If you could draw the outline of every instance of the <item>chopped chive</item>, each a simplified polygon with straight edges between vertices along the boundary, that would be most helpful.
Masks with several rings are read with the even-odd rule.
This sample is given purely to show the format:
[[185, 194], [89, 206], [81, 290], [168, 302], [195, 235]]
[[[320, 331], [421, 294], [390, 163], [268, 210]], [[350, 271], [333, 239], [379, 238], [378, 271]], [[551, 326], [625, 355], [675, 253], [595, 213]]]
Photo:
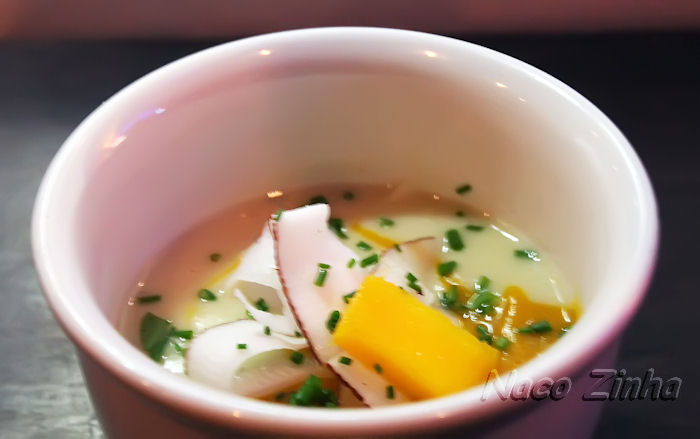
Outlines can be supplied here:
[[368, 251], [372, 249], [372, 248], [370, 245], [363, 241], [359, 241], [356, 245], [360, 249]]
[[354, 199], [355, 197], [354, 193], [349, 191], [345, 191], [342, 196], [344, 200], [345, 200], [349, 201]]
[[326, 324], [327, 328], [331, 334], [334, 332], [339, 320], [341, 316], [339, 310], [335, 310], [330, 313], [330, 314]]
[[465, 215], [464, 211], [459, 210], [454, 214], [458, 217], [465, 217]]
[[357, 291], [354, 291], [350, 293], [343, 296], [343, 299], [346, 304], [348, 304], [351, 298], [354, 297]]
[[276, 221], [280, 221], [281, 217], [283, 213], [283, 211], [282, 209], [278, 209], [273, 216], [273, 219]]
[[402, 249], [399, 244], [394, 244], [394, 246], [393, 246], [398, 252], [402, 252]]
[[317, 195], [317, 196], [312, 197], [307, 204], [307, 205], [320, 204], [329, 204], [327, 199], [325, 196], [321, 195]]
[[219, 253], [211, 253], [209, 256], [210, 261], [213, 262], [217, 262], [221, 259], [222, 255]]
[[302, 333], [298, 331], [295, 331], [295, 337], [300, 338], [298, 337], [302, 337]]
[[384, 217], [380, 217], [379, 219], [380, 227], [389, 227], [394, 225], [395, 223], [394, 221], [388, 218]]
[[459, 304], [458, 298], [458, 289], [456, 285], [452, 285], [449, 290], [443, 292], [440, 296], [440, 302], [443, 307], [447, 309], [458, 309], [464, 305]]
[[324, 285], [326, 278], [328, 274], [328, 269], [330, 269], [330, 265], [323, 263], [319, 263], [318, 266], [319, 266], [318, 273], [316, 280], [314, 282], [315, 285], [320, 287]]
[[269, 336], [270, 334], [271, 336], [271, 330], [269, 326], [265, 326], [264, 329], [264, 334]]
[[514, 250], [514, 256], [519, 258], [532, 260], [533, 261], [538, 262], [541, 260], [537, 251], [529, 249], [521, 249], [517, 250]]
[[422, 288], [416, 283], [417, 279], [412, 273], [408, 272], [406, 276], [406, 278], [408, 281], [408, 286], [414, 290], [419, 293], [422, 293]]
[[506, 337], [502, 336], [500, 336], [493, 342], [493, 346], [501, 351], [506, 350], [511, 343]]
[[347, 239], [348, 237], [346, 233], [345, 234], [346, 230], [343, 224], [343, 220], [339, 218], [332, 218], [334, 217], [328, 219], [328, 226], [339, 238], [343, 239]]
[[491, 279], [486, 276], [483, 275], [475, 282], [474, 287], [477, 292], [481, 292], [488, 291], [488, 289]]
[[382, 374], [383, 370], [383, 369], [381, 365], [377, 363], [378, 364], [374, 364], [374, 368], [377, 373]]
[[239, 343], [238, 345], [237, 343], [237, 349], [242, 350], [248, 349], [247, 348], [247, 344], [243, 343]]
[[246, 316], [250, 319], [255, 320], [255, 319], [252, 313], [249, 312], [251, 311], [246, 310]]
[[264, 298], [259, 298], [254, 304], [257, 309], [262, 311], [267, 312], [269, 311], [269, 307]]
[[525, 334], [532, 333], [543, 333], [548, 332], [552, 330], [552, 328], [549, 322], [545, 320], [542, 320], [522, 328], [517, 329], [517, 332]]
[[160, 362], [171, 335], [174, 328], [170, 321], [161, 318], [149, 312], [144, 315], [141, 323], [139, 332], [141, 345], [144, 351], [148, 354], [150, 358], [157, 362]]
[[471, 191], [472, 190], [472, 186], [469, 184], [465, 184], [460, 186], [455, 189], [458, 194], [462, 195], [467, 193]]
[[448, 276], [453, 273], [457, 266], [457, 262], [455, 261], [450, 261], [439, 264], [438, 265], [437, 270], [440, 275], [443, 276]]
[[467, 309], [483, 314], [492, 314], [494, 306], [497, 302], [499, 298], [498, 296], [488, 291], [483, 291], [473, 295], [469, 300], [467, 304]]
[[215, 301], [217, 298], [215, 294], [211, 291], [207, 289], [202, 289], [198, 291], [198, 298], [204, 302]]
[[394, 388], [392, 385], [390, 385], [386, 387], [386, 395], [387, 399], [394, 399], [395, 395]]
[[451, 229], [446, 232], [445, 236], [445, 240], [446, 240], [450, 248], [455, 251], [459, 251], [464, 248], [464, 244], [461, 237], [460, 233], [455, 229]]
[[187, 340], [192, 339], [194, 334], [192, 330], [173, 330], [173, 335], [182, 339], [186, 339]]
[[560, 329], [559, 337], [560, 337], [566, 334], [571, 328], [571, 326], [565, 326]]
[[137, 298], [137, 302], [140, 304], [147, 304], [159, 302], [161, 299], [161, 295], [149, 295], [147, 296], [142, 296]]
[[280, 392], [275, 396], [275, 400], [277, 401], [281, 401], [286, 397], [286, 393], [284, 392]]
[[493, 340], [493, 336], [486, 327], [487, 326], [481, 325], [477, 325], [476, 328], [477, 336], [480, 341], [484, 341], [488, 343], [489, 344], [491, 344]]
[[348, 357], [344, 356], [341, 356], [339, 359], [339, 363], [346, 365], [350, 365], [352, 363], [352, 359]]
[[290, 360], [294, 363], [298, 365], [302, 363], [304, 359], [304, 354], [298, 351], [294, 351], [290, 356]]
[[353, 258], [349, 260], [347, 264], [347, 267], [350, 268], [354, 267], [354, 266], [356, 262], [357, 261]]
[[467, 225], [465, 228], [470, 231], [481, 231], [485, 228], [483, 227], [485, 226], [469, 224], [471, 225]]
[[186, 350], [185, 348], [176, 341], [172, 340], [170, 340], [170, 344], [176, 352], [180, 354], [184, 354]]
[[360, 261], [360, 266], [363, 268], [375, 264], [379, 261], [379, 255], [375, 253], [365, 258]]
[[315, 375], [311, 374], [301, 386], [298, 391], [291, 393], [289, 403], [294, 406], [314, 406], [330, 408], [334, 408], [338, 407], [338, 400], [335, 394], [328, 389], [323, 388], [321, 379]]

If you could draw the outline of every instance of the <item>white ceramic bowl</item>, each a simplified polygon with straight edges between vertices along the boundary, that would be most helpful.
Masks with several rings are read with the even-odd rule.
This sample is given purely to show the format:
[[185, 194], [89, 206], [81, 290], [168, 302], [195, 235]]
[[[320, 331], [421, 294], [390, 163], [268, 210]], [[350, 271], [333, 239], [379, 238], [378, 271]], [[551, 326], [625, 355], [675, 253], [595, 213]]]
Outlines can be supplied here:
[[[558, 80], [513, 58], [469, 43], [422, 33], [376, 28], [326, 28], [277, 33], [232, 42], [183, 58], [138, 80], [101, 105], [68, 138], [49, 167], [38, 194], [33, 219], [34, 258], [48, 302], [61, 325], [77, 347], [90, 392], [106, 432], [117, 437], [169, 432], [181, 437], [237, 431], [278, 435], [369, 435], [437, 432], [447, 428], [498, 435], [540, 431], [585, 434], [593, 428], [598, 405], [581, 402], [576, 386], [592, 367], [608, 365], [615, 354], [615, 342], [641, 301], [653, 269], [658, 233], [656, 206], [649, 180], [633, 149], [616, 127], [592, 104]], [[181, 233], [224, 207], [272, 189], [337, 182], [405, 182], [449, 197], [463, 180], [475, 186], [469, 202], [519, 226], [549, 251], [581, 292], [585, 313], [565, 338], [520, 370], [520, 376], [574, 377], [574, 391], [561, 402], [480, 401], [481, 387], [431, 401], [374, 410], [303, 409], [266, 403], [216, 391], [167, 372], [122, 338], [114, 324], [142, 265]]]

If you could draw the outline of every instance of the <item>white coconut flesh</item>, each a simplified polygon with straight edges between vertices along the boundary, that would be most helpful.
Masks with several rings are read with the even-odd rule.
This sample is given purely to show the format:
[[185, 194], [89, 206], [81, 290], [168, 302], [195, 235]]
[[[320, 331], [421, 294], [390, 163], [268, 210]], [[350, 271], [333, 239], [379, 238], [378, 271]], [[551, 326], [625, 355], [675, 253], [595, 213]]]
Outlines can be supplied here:
[[[342, 312], [346, 305], [343, 296], [358, 289], [370, 271], [356, 264], [351, 268], [346, 267], [351, 259], [359, 259], [356, 254], [342, 243], [328, 227], [327, 222], [331, 211], [327, 204], [315, 204], [284, 212], [278, 221], [272, 222], [279, 273], [284, 292], [295, 316], [318, 360], [326, 364], [370, 407], [398, 404], [410, 400], [397, 390], [393, 399], [386, 398], [386, 390], [390, 383], [374, 370], [355, 360], [332, 341], [332, 335], [326, 325], [331, 313], [336, 310]], [[314, 284], [319, 274], [319, 264], [329, 264], [327, 277], [321, 286]], [[344, 356], [353, 360], [350, 365], [341, 364], [338, 359]]]
[[[264, 326], [253, 320], [240, 320], [211, 328], [195, 336], [187, 350], [186, 365], [188, 375], [198, 381], [216, 388], [237, 393], [245, 396], [258, 397], [269, 395], [282, 388], [288, 387], [304, 380], [312, 373], [319, 373], [319, 364], [312, 358], [307, 358], [299, 365], [295, 364], [289, 359], [292, 352], [307, 347], [306, 339], [299, 337], [290, 337], [274, 333], [266, 334]], [[269, 355], [262, 362], [264, 367], [245, 367], [247, 363], [263, 355]]]

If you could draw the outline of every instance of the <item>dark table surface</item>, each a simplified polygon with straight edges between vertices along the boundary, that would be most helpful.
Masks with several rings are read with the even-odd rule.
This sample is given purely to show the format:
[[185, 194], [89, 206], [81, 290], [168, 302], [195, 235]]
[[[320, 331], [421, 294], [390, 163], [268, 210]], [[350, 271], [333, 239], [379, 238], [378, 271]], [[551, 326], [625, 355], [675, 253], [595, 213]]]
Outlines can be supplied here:
[[[700, 205], [700, 33], [655, 33], [564, 36], [463, 37], [518, 58], [562, 79], [597, 105], [620, 127], [637, 150], [647, 168], [658, 197], [662, 234], [658, 267], [646, 301], [624, 335], [618, 366], [639, 375], [652, 366], [658, 375], [684, 379], [678, 401], [647, 401], [605, 402], [596, 437], [700, 437], [698, 383], [700, 372], [697, 320], [700, 314], [698, 213]], [[217, 43], [207, 42], [126, 42], [0, 43], [0, 436], [49, 438], [102, 437], [101, 430], [90, 405], [73, 349], [54, 320], [40, 292], [30, 253], [29, 225], [33, 199], [44, 170], [66, 136], [92, 109], [125, 85], [162, 64]]]

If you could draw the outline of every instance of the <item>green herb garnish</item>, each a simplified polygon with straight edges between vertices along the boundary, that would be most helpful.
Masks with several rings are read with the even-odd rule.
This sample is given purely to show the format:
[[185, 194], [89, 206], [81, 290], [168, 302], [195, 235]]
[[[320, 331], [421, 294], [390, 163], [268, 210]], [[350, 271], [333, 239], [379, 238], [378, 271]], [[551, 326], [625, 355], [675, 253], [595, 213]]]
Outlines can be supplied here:
[[383, 370], [382, 366], [379, 364], [374, 364], [374, 368], [377, 373], [382, 374]]
[[480, 341], [484, 341], [488, 343], [489, 344], [491, 344], [493, 340], [493, 336], [489, 331], [487, 327], [483, 325], [477, 325], [476, 328], [477, 336]]
[[173, 330], [173, 335], [177, 337], [182, 339], [189, 340], [193, 338], [194, 332], [191, 330]]
[[340, 320], [341, 315], [339, 311], [337, 310], [333, 310], [330, 314], [326, 324], [327, 328], [331, 334], [332, 333], [334, 332], [339, 320]]
[[346, 304], [348, 304], [351, 298], [354, 297], [357, 292], [358, 291], [354, 291], [352, 292], [347, 294], [343, 296], [343, 299]]
[[264, 334], [269, 336], [270, 334], [271, 336], [271, 330], [269, 326], [265, 326], [264, 329]]
[[250, 319], [255, 320], [255, 319], [252, 313], [249, 312], [251, 311], [246, 310], [246, 316]]
[[493, 346], [501, 351], [506, 350], [511, 343], [506, 337], [502, 336], [500, 336], [493, 342]]
[[273, 218], [274, 220], [279, 222], [284, 211], [282, 209], [278, 209], [273, 216]]
[[139, 297], [136, 299], [139, 304], [147, 304], [159, 302], [161, 299], [161, 295], [149, 295], [147, 296], [143, 296]]
[[321, 195], [317, 195], [317, 196], [312, 197], [307, 204], [307, 205], [320, 204], [329, 204], [327, 199], [325, 196]]
[[514, 256], [519, 258], [532, 260], [533, 261], [538, 262], [541, 260], [537, 251], [529, 249], [521, 249], [517, 250], [514, 250]]
[[422, 289], [417, 283], [417, 279], [412, 273], [408, 272], [406, 276], [406, 278], [408, 281], [408, 286], [418, 293], [422, 293]]
[[199, 290], [198, 295], [199, 299], [203, 301], [204, 302], [214, 301], [218, 298], [217, 297], [213, 292], [207, 289], [203, 289]]
[[402, 252], [402, 249], [399, 244], [394, 244], [394, 246], [393, 246], [398, 252]]
[[328, 226], [339, 238], [343, 239], [347, 239], [348, 237], [346, 233], [345, 234], [346, 230], [343, 224], [343, 220], [339, 218], [332, 218], [334, 217], [328, 219]]
[[522, 328], [517, 329], [518, 333], [526, 334], [531, 333], [543, 333], [551, 331], [552, 327], [548, 321], [544, 320], [543, 321], [539, 321]]
[[217, 262], [221, 259], [222, 255], [219, 253], [211, 253], [209, 256], [210, 261], [213, 262]]
[[247, 344], [243, 343], [239, 343], [238, 345], [237, 343], [237, 349], [242, 350], [248, 349], [247, 348]]
[[298, 351], [294, 351], [290, 356], [290, 359], [293, 363], [298, 365], [302, 363], [304, 359], [304, 354]]
[[372, 249], [372, 248], [370, 245], [363, 241], [359, 241], [356, 245], [360, 249], [368, 251]]
[[144, 350], [154, 361], [160, 362], [174, 328], [170, 321], [158, 317], [148, 311], [144, 316], [141, 322], [140, 331], [140, 339], [141, 345]]
[[490, 283], [490, 279], [486, 276], [482, 275], [475, 283], [474, 285], [475, 289], [477, 292], [481, 292], [488, 291], [488, 290]]
[[483, 227], [485, 226], [469, 224], [471, 225], [467, 225], [465, 228], [470, 231], [481, 231], [485, 228]]
[[472, 190], [472, 186], [469, 184], [465, 184], [460, 186], [455, 189], [456, 193], [457, 193], [461, 195], [465, 194], [471, 191]]
[[341, 356], [339, 359], [339, 363], [346, 365], [350, 365], [352, 363], [352, 359], [348, 357], [344, 356]]
[[269, 306], [264, 299], [265, 298], [259, 298], [254, 304], [257, 309], [262, 311], [267, 312], [269, 311]]
[[458, 289], [456, 285], [452, 285], [448, 290], [440, 294], [440, 300], [441, 306], [447, 309], [459, 309], [463, 307], [463, 305], [459, 304], [459, 300]]
[[354, 193], [349, 191], [345, 191], [342, 196], [344, 200], [350, 201], [354, 199], [355, 197]]
[[452, 274], [456, 268], [457, 266], [457, 262], [455, 261], [450, 261], [439, 264], [437, 268], [438, 273], [442, 276], [448, 276]]
[[325, 282], [326, 278], [328, 274], [328, 269], [330, 269], [330, 264], [320, 263], [318, 265], [318, 274], [316, 279], [314, 283], [317, 286], [322, 287]]
[[315, 406], [333, 408], [338, 407], [338, 402], [337, 398], [333, 392], [322, 387], [322, 382], [320, 378], [312, 374], [307, 379], [298, 390], [290, 395], [290, 404], [296, 406]]
[[469, 310], [484, 314], [491, 314], [493, 311], [494, 305], [498, 302], [499, 298], [498, 296], [488, 291], [484, 291], [473, 294], [467, 303], [467, 307]]
[[390, 385], [386, 387], [386, 395], [387, 399], [394, 399], [395, 395], [394, 389], [392, 385]]
[[395, 223], [394, 221], [388, 218], [384, 217], [380, 217], [379, 220], [380, 227], [389, 227], [394, 225]]
[[295, 331], [295, 337], [300, 338], [298, 337], [302, 337], [302, 333], [298, 331]]
[[347, 268], [351, 268], [355, 266], [356, 260], [353, 258], [349, 260], [347, 264]]
[[446, 240], [450, 248], [455, 251], [459, 251], [464, 248], [464, 244], [461, 237], [460, 233], [455, 229], [451, 229], [446, 232], [445, 236], [445, 240]]
[[360, 261], [360, 267], [364, 268], [371, 265], [376, 264], [379, 260], [379, 255], [375, 253], [365, 258]]

